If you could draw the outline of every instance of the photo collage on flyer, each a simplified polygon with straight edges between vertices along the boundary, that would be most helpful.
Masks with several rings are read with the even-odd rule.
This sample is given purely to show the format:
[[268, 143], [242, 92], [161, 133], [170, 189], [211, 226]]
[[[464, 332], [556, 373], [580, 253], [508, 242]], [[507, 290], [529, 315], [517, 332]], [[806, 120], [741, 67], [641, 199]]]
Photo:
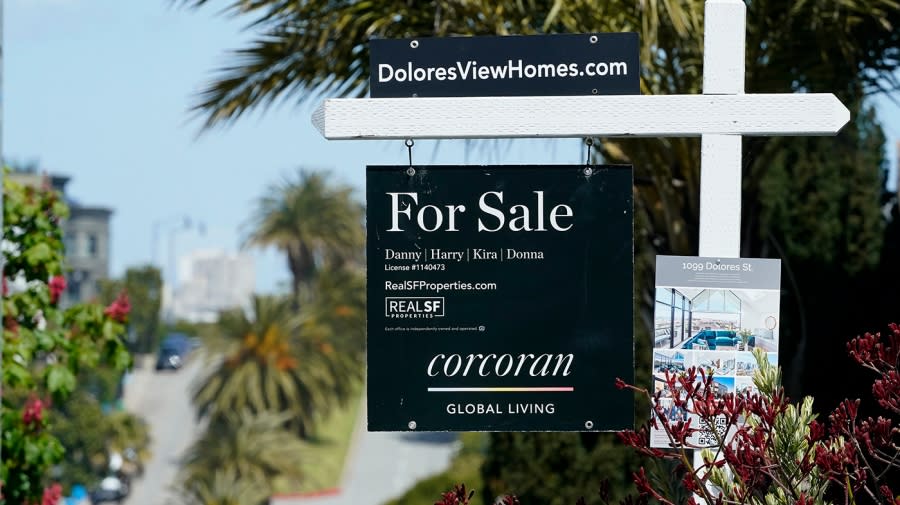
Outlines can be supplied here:
[[[652, 372], [654, 392], [660, 392], [659, 403], [668, 419], [686, 421], [690, 415], [685, 408], [676, 406], [673, 398], [680, 393], [680, 386], [673, 392], [665, 380], [667, 371], [670, 376], [682, 373], [693, 367], [712, 375], [717, 396], [754, 389], [753, 376], [758, 367], [752, 350], [761, 349], [773, 365], [778, 365], [780, 274], [780, 261], [767, 259], [738, 259], [658, 256], [654, 316], [654, 341]], [[670, 447], [670, 442], [666, 433], [659, 424], [651, 433], [651, 445], [655, 447]], [[715, 438], [709, 430], [694, 434], [688, 442], [703, 446], [715, 445]], [[703, 427], [697, 418], [690, 425]], [[721, 435], [724, 426], [718, 426]]]

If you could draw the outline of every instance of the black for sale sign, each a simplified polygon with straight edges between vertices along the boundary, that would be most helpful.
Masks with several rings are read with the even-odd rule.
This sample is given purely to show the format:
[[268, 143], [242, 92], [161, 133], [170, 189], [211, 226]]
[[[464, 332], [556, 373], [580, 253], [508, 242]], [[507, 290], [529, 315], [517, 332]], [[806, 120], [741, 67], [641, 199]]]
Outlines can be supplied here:
[[368, 426], [370, 431], [591, 431], [633, 428], [633, 396], [614, 387], [616, 377], [633, 378], [633, 234], [632, 169], [626, 166], [435, 166], [429, 167], [381, 166], [367, 168], [368, 290]]

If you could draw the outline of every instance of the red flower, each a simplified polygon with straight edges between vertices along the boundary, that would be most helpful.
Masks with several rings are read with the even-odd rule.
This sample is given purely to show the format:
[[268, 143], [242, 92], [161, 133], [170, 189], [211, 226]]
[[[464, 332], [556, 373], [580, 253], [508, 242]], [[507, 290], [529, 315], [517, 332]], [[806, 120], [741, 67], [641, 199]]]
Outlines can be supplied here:
[[19, 325], [17, 320], [13, 317], [8, 315], [3, 318], [3, 325], [4, 329], [8, 330], [15, 336], [19, 335], [18, 334]]
[[118, 322], [123, 323], [127, 322], [127, 318], [131, 308], [127, 295], [123, 290], [118, 296], [105, 310], [104, 314], [108, 316], [112, 319]]
[[42, 401], [37, 398], [32, 398], [27, 402], [22, 416], [22, 420], [25, 425], [29, 427], [42, 422], [43, 418], [43, 410], [44, 406]]
[[807, 497], [805, 493], [801, 492], [800, 496], [799, 497], [795, 502], [796, 505], [813, 505], [814, 501], [811, 497]]
[[4, 298], [8, 296], [9, 292], [7, 277], [3, 276], [2, 281], [2, 295]]
[[48, 284], [50, 295], [51, 304], [55, 305], [58, 301], [61, 294], [65, 291], [66, 287], [66, 282], [64, 277], [58, 275], [51, 278]]
[[62, 495], [62, 489], [59, 483], [55, 483], [44, 490], [41, 505], [56, 505], [60, 502]]
[[860, 364], [867, 368], [883, 373], [888, 367], [892, 368], [900, 351], [900, 326], [895, 323], [889, 324], [890, 334], [884, 336], [880, 332], [875, 334], [867, 333], [863, 336], [852, 339], [847, 345], [849, 355]]
[[700, 493], [701, 489], [696, 480], [694, 472], [685, 472], [682, 482], [684, 487], [688, 492], [695, 493]]
[[655, 492], [652, 487], [647, 476], [643, 467], [641, 467], [638, 472], [634, 472], [632, 475], [633, 479], [638, 491], [642, 495], [655, 495]]
[[[441, 500], [435, 503], [435, 505], [468, 505], [471, 499], [474, 494], [474, 490], [467, 493], [465, 485], [456, 485], [453, 490], [443, 494]], [[514, 503], [518, 504], [517, 500], [514, 502], [510, 502], [510, 505]]]
[[881, 379], [876, 380], [873, 384], [872, 391], [874, 396], [880, 405], [885, 409], [900, 413], [900, 373], [896, 370], [889, 370], [884, 372]]
[[699, 430], [691, 428], [692, 418], [688, 418], [686, 422], [680, 420], [673, 424], [669, 423], [669, 429], [670, 429], [672, 438], [677, 445], [686, 445], [688, 437]]
[[810, 443], [814, 443], [824, 438], [825, 434], [825, 429], [823, 425], [817, 421], [813, 420], [809, 425], [809, 433], [806, 440]]
[[890, 450], [892, 445], [892, 439], [894, 431], [892, 424], [892, 420], [879, 416], [877, 420], [870, 417], [866, 420], [859, 423], [855, 430], [854, 437], [863, 442], [864, 447], [871, 453], [881, 450]]
[[640, 433], [630, 430], [625, 430], [617, 433], [616, 434], [619, 440], [625, 444], [634, 448], [641, 448], [646, 447], [648, 441], [644, 433]]

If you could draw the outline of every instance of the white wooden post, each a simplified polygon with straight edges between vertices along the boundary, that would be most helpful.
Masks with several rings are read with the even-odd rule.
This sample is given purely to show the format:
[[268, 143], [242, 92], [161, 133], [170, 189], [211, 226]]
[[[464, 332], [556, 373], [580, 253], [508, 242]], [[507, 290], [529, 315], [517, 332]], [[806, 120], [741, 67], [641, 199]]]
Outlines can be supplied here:
[[[703, 134], [701, 142], [701, 169], [699, 251], [699, 256], [724, 257], [738, 257], [740, 252], [742, 136], [734, 134]], [[708, 95], [744, 95], [745, 61], [746, 6], [742, 0], [707, 0], [705, 4], [704, 39], [703, 94]]]
[[[714, 257], [740, 257], [742, 156], [742, 136], [734, 134], [704, 134], [701, 138], [699, 256]], [[703, 95], [744, 95], [745, 73], [746, 7], [742, 0], [706, 0], [704, 16], [704, 40]], [[700, 450], [693, 453], [694, 468], [702, 468], [704, 463]], [[695, 495], [695, 501], [702, 503], [700, 495]]]

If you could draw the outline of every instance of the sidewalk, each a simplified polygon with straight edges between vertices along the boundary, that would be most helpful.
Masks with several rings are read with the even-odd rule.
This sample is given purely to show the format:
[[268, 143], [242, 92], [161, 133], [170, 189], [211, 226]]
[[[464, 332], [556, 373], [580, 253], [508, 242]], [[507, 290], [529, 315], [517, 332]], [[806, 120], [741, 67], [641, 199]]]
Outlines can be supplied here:
[[355, 440], [348, 455], [341, 488], [335, 493], [323, 496], [274, 496], [271, 501], [271, 505], [378, 505], [404, 493], [420, 480], [445, 470], [458, 449], [458, 444], [455, 435], [447, 433], [371, 433], [366, 431], [366, 408], [365, 403], [360, 410], [360, 416], [354, 436]]
[[124, 381], [123, 402], [124, 408], [130, 412], [135, 412], [142, 400], [147, 386], [152, 381], [155, 362], [155, 357], [151, 354], [135, 355], [135, 364], [133, 370], [126, 374]]

